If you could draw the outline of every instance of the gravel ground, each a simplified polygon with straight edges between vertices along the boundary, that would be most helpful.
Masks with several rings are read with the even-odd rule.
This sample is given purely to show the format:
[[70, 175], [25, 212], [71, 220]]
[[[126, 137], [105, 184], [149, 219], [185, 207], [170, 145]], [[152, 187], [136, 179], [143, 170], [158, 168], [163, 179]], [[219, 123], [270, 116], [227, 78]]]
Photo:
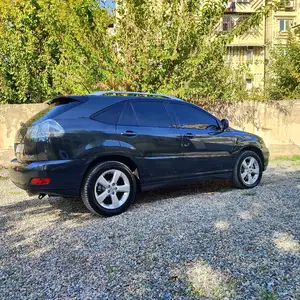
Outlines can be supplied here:
[[0, 213], [1, 239], [0, 258], [1, 262], [0, 279], [0, 297], [6, 299], [64, 299], [68, 298], [87, 299], [300, 299], [300, 216], [299, 212], [300, 196], [300, 164], [293, 162], [274, 162], [265, 174], [261, 186], [251, 190], [233, 190], [227, 182], [216, 182], [164, 189], [141, 194], [135, 204], [127, 213], [111, 218], [96, 217], [90, 214], [80, 201], [46, 197], [40, 201], [35, 197], [29, 197], [10, 183], [6, 171], [0, 171]]

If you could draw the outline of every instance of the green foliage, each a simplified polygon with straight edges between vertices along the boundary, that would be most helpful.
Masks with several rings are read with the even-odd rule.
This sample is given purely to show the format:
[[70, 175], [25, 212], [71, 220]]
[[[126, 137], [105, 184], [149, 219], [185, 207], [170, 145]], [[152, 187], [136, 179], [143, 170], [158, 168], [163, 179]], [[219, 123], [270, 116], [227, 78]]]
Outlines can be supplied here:
[[272, 159], [275, 161], [281, 160], [282, 161], [300, 161], [300, 155], [294, 155], [292, 156], [282, 156], [274, 158]]
[[294, 35], [290, 34], [286, 46], [277, 47], [272, 50], [271, 55], [270, 74], [270, 78], [268, 84], [268, 90], [269, 94], [272, 99], [294, 99], [300, 97], [300, 43]]
[[[273, 4], [263, 7], [249, 18], [231, 30], [223, 34], [217, 34], [215, 30], [224, 13], [224, 5], [228, 2], [221, 0], [214, 1], [206, 0], [201, 1], [195, 0], [165, 0], [155, 5], [156, 0], [143, 1], [125, 0], [120, 3], [118, 11], [117, 32], [115, 39], [118, 49], [116, 56], [119, 68], [113, 85], [119, 89], [150, 91], [156, 91], [175, 95], [190, 99], [231, 99], [236, 97], [238, 90], [240, 95], [246, 95], [245, 88], [245, 83], [241, 84], [242, 73], [240, 68], [236, 70], [232, 70], [225, 60], [226, 46], [234, 37], [243, 35], [246, 31], [260, 24], [264, 15], [271, 9]], [[108, 87], [110, 82], [103, 86]]]
[[54, 0], [1, 0], [0, 5], [0, 97], [2, 103], [16, 103], [39, 102], [57, 94], [74, 93], [86, 93], [88, 88], [93, 87], [97, 81], [105, 78], [105, 73], [110, 62], [108, 49], [107, 28], [109, 21], [109, 16], [106, 10], [100, 8], [98, 2], [93, 0], [68, 0], [64, 1]]
[[[249, 29], [259, 25], [266, 14], [274, 5], [271, 1], [238, 26], [223, 34], [217, 34], [215, 30], [222, 17], [227, 0], [160, 0], [128, 0], [118, 1], [117, 19], [113, 20], [106, 9], [101, 8], [98, 0], [1, 0], [0, 5], [0, 98], [2, 103], [20, 103], [39, 102], [59, 94], [82, 94], [98, 89], [132, 90], [167, 93], [191, 99], [232, 99], [248, 97], [242, 78], [244, 66], [233, 71], [225, 60], [226, 45], [236, 37], [242, 35]], [[114, 34], [109, 34], [108, 27], [113, 21], [117, 26]]]

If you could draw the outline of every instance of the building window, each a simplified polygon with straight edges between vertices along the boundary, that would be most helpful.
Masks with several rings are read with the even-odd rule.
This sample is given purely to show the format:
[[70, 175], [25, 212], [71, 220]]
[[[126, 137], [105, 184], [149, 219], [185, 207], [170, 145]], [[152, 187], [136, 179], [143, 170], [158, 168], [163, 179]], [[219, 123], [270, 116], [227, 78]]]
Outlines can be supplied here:
[[246, 88], [249, 90], [253, 88], [253, 80], [251, 79], [246, 79]]
[[227, 31], [231, 29], [234, 25], [234, 21], [232, 17], [230, 16], [224, 16], [223, 19], [223, 31]]
[[289, 27], [290, 20], [282, 19], [280, 19], [279, 22], [279, 31], [286, 31], [290, 28]]
[[223, 27], [223, 31], [227, 31], [231, 29], [235, 26], [241, 24], [241, 23], [249, 18], [249, 15], [226, 15], [224, 16], [223, 17], [223, 23], [222, 21]]
[[252, 65], [253, 61], [253, 48], [249, 48], [249, 46], [246, 50], [246, 59], [247, 63], [251, 63]]

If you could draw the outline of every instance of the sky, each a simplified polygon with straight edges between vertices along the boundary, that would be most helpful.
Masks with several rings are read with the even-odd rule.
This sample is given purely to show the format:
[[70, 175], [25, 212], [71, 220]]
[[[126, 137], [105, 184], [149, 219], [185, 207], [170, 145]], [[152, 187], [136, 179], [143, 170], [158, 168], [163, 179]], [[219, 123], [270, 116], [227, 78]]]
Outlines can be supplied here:
[[[107, 0], [104, 2], [106, 2], [104, 6], [110, 7], [114, 7], [114, 5], [113, 0]], [[102, 2], [101, 5], [102, 6], [103, 6]]]

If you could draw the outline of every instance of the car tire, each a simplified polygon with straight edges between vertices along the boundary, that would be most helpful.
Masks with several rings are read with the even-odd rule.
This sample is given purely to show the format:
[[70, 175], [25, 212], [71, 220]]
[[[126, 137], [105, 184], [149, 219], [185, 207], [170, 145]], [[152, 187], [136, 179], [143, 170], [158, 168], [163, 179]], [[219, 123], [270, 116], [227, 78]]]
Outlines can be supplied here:
[[122, 213], [127, 210], [130, 205], [134, 202], [137, 192], [137, 185], [135, 177], [131, 171], [125, 164], [115, 161], [106, 161], [95, 166], [89, 171], [84, 180], [81, 191], [81, 197], [86, 207], [93, 213], [97, 215], [110, 216], [116, 215]]
[[248, 189], [252, 188], [256, 186], [260, 183], [262, 176], [263, 171], [263, 167], [261, 159], [258, 154], [252, 151], [247, 150], [240, 153], [239, 157], [237, 159], [234, 167], [233, 176], [233, 185], [237, 188], [244, 189]]

